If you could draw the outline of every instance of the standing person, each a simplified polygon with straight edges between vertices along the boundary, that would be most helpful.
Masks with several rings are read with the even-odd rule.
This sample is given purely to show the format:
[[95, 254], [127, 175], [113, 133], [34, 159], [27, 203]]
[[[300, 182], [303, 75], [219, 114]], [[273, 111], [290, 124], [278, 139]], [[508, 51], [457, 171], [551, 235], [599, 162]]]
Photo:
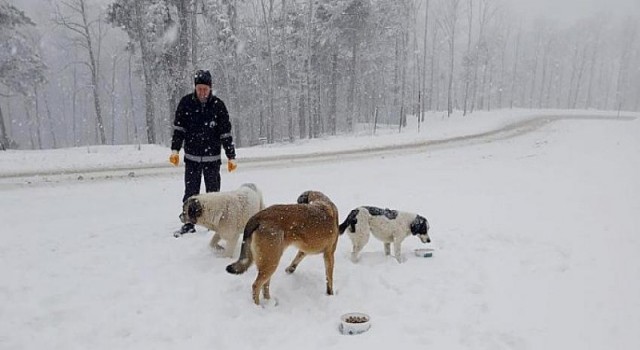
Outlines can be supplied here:
[[[221, 150], [223, 146], [228, 161], [227, 168], [230, 173], [236, 169], [235, 152], [228, 112], [222, 100], [211, 94], [212, 78], [210, 72], [206, 70], [198, 70], [194, 77], [195, 91], [183, 97], [179, 103], [175, 115], [171, 147], [172, 153], [169, 160], [176, 167], [179, 163], [179, 152], [184, 142], [184, 153], [185, 173], [184, 177], [185, 191], [182, 199], [183, 203], [191, 196], [200, 193], [201, 180], [204, 175], [206, 192], [220, 192], [221, 181], [220, 180]], [[194, 224], [186, 223], [175, 233], [180, 234], [195, 232]]]

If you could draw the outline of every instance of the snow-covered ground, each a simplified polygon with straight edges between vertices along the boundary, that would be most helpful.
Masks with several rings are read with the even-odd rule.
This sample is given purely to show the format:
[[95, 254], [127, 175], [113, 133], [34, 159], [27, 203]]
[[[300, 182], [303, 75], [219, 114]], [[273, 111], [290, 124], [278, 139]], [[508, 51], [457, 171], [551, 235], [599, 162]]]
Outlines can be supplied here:
[[[177, 228], [182, 190], [181, 172], [99, 181], [69, 181], [31, 186], [7, 187], [0, 190], [0, 296], [0, 349], [359, 349], [363, 348], [502, 349], [634, 349], [640, 348], [640, 216], [640, 119], [560, 120], [513, 138], [412, 152], [272, 167], [242, 167], [242, 158], [401, 144], [411, 138], [410, 131], [349, 139], [339, 137], [290, 145], [240, 149], [238, 172], [222, 173], [223, 191], [250, 181], [261, 187], [267, 204], [293, 202], [303, 190], [316, 189], [325, 192], [338, 206], [342, 220], [357, 205], [375, 205], [419, 213], [430, 219], [433, 258], [417, 258], [411, 250], [425, 246], [412, 236], [403, 243], [404, 264], [383, 255], [382, 244], [371, 238], [359, 263], [349, 261], [350, 240], [341, 236], [336, 254], [335, 296], [325, 296], [323, 259], [319, 256], [307, 257], [292, 276], [282, 271], [296, 252], [288, 249], [271, 284], [272, 296], [278, 299], [278, 307], [255, 307], [249, 293], [256, 273], [255, 266], [242, 276], [229, 275], [223, 268], [233, 260], [217, 257], [207, 245], [211, 234], [203, 229], [175, 240], [170, 233]], [[166, 162], [167, 149], [148, 146], [138, 153], [126, 146], [33, 152], [20, 151], [0, 152], [0, 173], [80, 169]], [[433, 115], [415, 138], [436, 139], [485, 132], [531, 115], [560, 115], [562, 111], [506, 111], [445, 119]], [[366, 312], [372, 316], [372, 328], [362, 335], [346, 336], [338, 333], [339, 315], [352, 311]]]

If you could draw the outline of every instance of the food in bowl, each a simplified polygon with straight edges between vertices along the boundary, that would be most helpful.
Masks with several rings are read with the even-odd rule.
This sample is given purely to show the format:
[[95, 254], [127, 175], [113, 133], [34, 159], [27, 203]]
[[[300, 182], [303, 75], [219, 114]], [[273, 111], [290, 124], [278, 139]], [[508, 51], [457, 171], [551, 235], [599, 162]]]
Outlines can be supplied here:
[[341, 316], [341, 320], [340, 329], [341, 333], [351, 335], [359, 334], [367, 331], [371, 326], [370, 318], [367, 314], [355, 312], [351, 313], [348, 313]]

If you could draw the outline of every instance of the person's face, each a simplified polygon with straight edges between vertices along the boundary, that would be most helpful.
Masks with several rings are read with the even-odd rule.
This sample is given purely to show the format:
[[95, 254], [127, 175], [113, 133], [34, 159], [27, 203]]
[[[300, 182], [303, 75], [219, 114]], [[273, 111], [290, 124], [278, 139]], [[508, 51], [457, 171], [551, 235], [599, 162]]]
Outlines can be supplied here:
[[206, 102], [207, 99], [210, 93], [211, 89], [212, 88], [207, 85], [203, 84], [197, 84], [195, 87], [196, 92], [198, 99], [202, 102]]

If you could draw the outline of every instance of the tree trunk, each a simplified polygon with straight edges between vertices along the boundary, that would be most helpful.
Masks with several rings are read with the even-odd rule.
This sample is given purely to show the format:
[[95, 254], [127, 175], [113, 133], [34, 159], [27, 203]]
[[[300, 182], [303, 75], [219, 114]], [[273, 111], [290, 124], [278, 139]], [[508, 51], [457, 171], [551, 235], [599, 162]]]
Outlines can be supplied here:
[[355, 30], [351, 32], [353, 32], [351, 49], [352, 53], [350, 63], [350, 69], [349, 67], [350, 74], [349, 89], [347, 101], [347, 129], [349, 132], [353, 131], [353, 123], [355, 98], [356, 90], [355, 92], [357, 71], [356, 69], [357, 59], [357, 35]]
[[145, 87], [145, 100], [146, 108], [145, 115], [147, 138], [147, 142], [150, 144], [156, 144], [156, 136], [154, 124], [154, 109], [153, 94], [152, 79], [151, 66], [153, 63], [150, 52], [148, 50], [143, 28], [143, 21], [140, 1], [135, 1], [134, 9], [135, 13], [135, 24], [141, 50], [143, 71]]
[[455, 57], [455, 22], [453, 25], [453, 31], [449, 42], [450, 50], [449, 78], [447, 92], [447, 116], [450, 117], [453, 111], [453, 81], [454, 77]]
[[34, 123], [29, 104], [30, 104], [27, 97], [23, 97], [23, 104], [26, 116], [27, 116], [27, 121], [29, 138], [30, 144], [29, 148], [33, 150], [35, 150], [38, 145], [36, 145], [36, 141], [34, 138], [33, 125]]
[[423, 40], [423, 71], [421, 79], [422, 79], [422, 84], [420, 89], [421, 93], [420, 114], [420, 121], [424, 123], [425, 102], [427, 94], [426, 89], [426, 73], [427, 51], [428, 24], [429, 10], [430, 0], [426, 0], [425, 15], [424, 42]]
[[303, 139], [304, 138], [306, 137], [306, 118], [305, 113], [306, 109], [305, 102], [305, 92], [302, 88], [302, 86], [301, 85], [298, 104], [298, 112], [299, 134], [299, 138]]
[[39, 111], [39, 96], [38, 87], [34, 85], [34, 93], [35, 115], [35, 122], [36, 126], [37, 134], [38, 149], [44, 149], [42, 134], [42, 128]]
[[191, 71], [196, 70], [198, 65], [198, 47], [197, 18], [198, 0], [192, 0], [192, 7], [190, 12], [191, 18], [191, 26], [190, 30], [191, 36]]
[[435, 91], [438, 91], [437, 98], [439, 98], [439, 90], [434, 90], [437, 77], [435, 73], [436, 66], [436, 62], [439, 62], [438, 56], [436, 54], [437, 42], [438, 28], [436, 25], [432, 34], [431, 53], [430, 81], [430, 85], [428, 93], [428, 109], [433, 111], [433, 100], [434, 100], [433, 96]]
[[404, 28], [402, 35], [402, 40], [401, 63], [402, 67], [401, 74], [401, 97], [400, 102], [401, 106], [400, 121], [399, 128], [406, 127], [406, 111], [404, 107], [405, 102], [406, 80], [407, 61], [407, 57], [408, 43], [407, 45], [408, 37], [408, 31]]
[[[286, 119], [288, 123], [288, 137], [290, 142], [293, 142], [295, 139], [295, 135], [294, 120], [292, 112], [291, 80], [291, 78], [289, 63], [289, 55], [284, 53], [285, 84], [286, 98]], [[284, 27], [288, 26], [287, 25], [287, 4], [286, 0], [282, 0], [282, 22]], [[286, 31], [282, 31], [282, 46], [285, 52], [287, 52], [287, 42]]]
[[587, 49], [586, 44], [581, 55], [581, 56], [578, 73], [577, 77], [576, 88], [574, 93], [574, 97], [573, 102], [571, 108], [575, 109], [577, 105], [577, 101], [579, 96], [582, 79], [583, 76], [586, 63], [586, 53]]
[[485, 89], [486, 93], [486, 96], [487, 106], [486, 110], [489, 111], [492, 109], [492, 104], [491, 106], [492, 100], [492, 92], [494, 76], [494, 72], [493, 65], [489, 61], [487, 65], [488, 66], [489, 72], [488, 84]]
[[[133, 56], [133, 52], [131, 52], [129, 57], [128, 68], [128, 76], [129, 98], [129, 107], [131, 111], [130, 118], [133, 126], [134, 136], [134, 143], [138, 144], [140, 143], [140, 139], [138, 134], [138, 130], [135, 115], [134, 94], [132, 84], [132, 79], [131, 60]], [[127, 139], [129, 136], [129, 132], [127, 132]], [[127, 124], [128, 126], [128, 121]]]
[[[477, 65], [473, 62], [467, 62], [464, 65], [464, 78], [465, 84], [463, 102], [463, 116], [466, 116], [467, 112], [467, 107], [470, 84], [470, 71], [471, 65], [473, 63], [476, 70], [475, 75], [477, 75]], [[469, 0], [468, 11], [467, 15], [468, 21], [468, 37], [466, 54], [467, 60], [471, 57], [471, 51], [473, 15], [473, 0]], [[474, 61], [478, 59], [477, 52], [474, 56]], [[478, 50], [476, 47], [476, 52]]]
[[267, 143], [274, 143], [274, 78], [273, 74], [274, 68], [272, 44], [271, 31], [273, 7], [273, 0], [269, 0], [268, 10], [266, 9], [264, 0], [261, 0], [261, 4], [263, 15], [266, 37], [267, 37], [268, 63], [269, 67], [267, 77], [267, 87], [269, 103], [269, 112], [267, 118]]
[[83, 23], [84, 36], [86, 41], [86, 47], [89, 57], [89, 62], [91, 73], [93, 99], [96, 116], [96, 126], [98, 133], [100, 144], [106, 144], [106, 138], [99, 93], [100, 80], [99, 79], [100, 75], [99, 68], [99, 57], [96, 57], [94, 49], [85, 7], [85, 0], [80, 0], [78, 4]]
[[533, 72], [530, 81], [531, 83], [528, 95], [528, 107], [533, 109], [533, 98], [535, 90], [537, 77], [537, 73], [539, 57], [539, 48], [541, 39], [540, 38], [540, 34], [538, 34], [537, 37], [534, 48], [534, 54]]
[[570, 108], [572, 100], [573, 92], [573, 88], [575, 80], [576, 74], [576, 64], [578, 53], [578, 44], [576, 43], [574, 48], [574, 52], [572, 60], [569, 62], [572, 62], [571, 67], [571, 76], [569, 84], [569, 88], [566, 107]]
[[[77, 132], [77, 92], [78, 88], [77, 79], [77, 66], [73, 64], [73, 80], [72, 103], [72, 123], [73, 141], [72, 145], [76, 147], [79, 146], [79, 138]], [[75, 49], [74, 51], [74, 57], [75, 55]]]
[[116, 69], [118, 56], [114, 54], [112, 65], [111, 88], [111, 92], [110, 94], [111, 100], [111, 144], [114, 145], [115, 143], [115, 127], [116, 123], [115, 110], [116, 92], [115, 94], [116, 74]]
[[588, 86], [586, 99], [585, 106], [588, 109], [592, 107], [592, 90], [595, 72], [595, 68], [597, 55], [598, 51], [598, 45], [597, 42], [593, 49], [590, 62], [590, 69]]
[[45, 107], [47, 119], [47, 123], [49, 124], [50, 130], [50, 134], [52, 141], [52, 145], [55, 150], [58, 147], [57, 142], [57, 140], [55, 132], [55, 128], [49, 105], [48, 96], [47, 98], [47, 94], [45, 91], [44, 97]]
[[515, 52], [514, 63], [512, 73], [512, 77], [510, 93], [510, 108], [513, 109], [514, 105], [515, 88], [518, 72], [519, 53], [520, 49], [521, 32], [521, 28], [520, 26], [516, 40], [516, 47]]
[[498, 86], [498, 95], [497, 108], [503, 108], [503, 97], [506, 69], [505, 63], [506, 61], [506, 56], [507, 46], [509, 41], [508, 38], [509, 32], [507, 29], [507, 35], [504, 39], [504, 43], [503, 44], [501, 54], [501, 59], [500, 74]]
[[[169, 49], [164, 56], [165, 64], [168, 69], [168, 82], [166, 86], [169, 99], [168, 103], [169, 113], [175, 113], [180, 99], [188, 92], [186, 81], [188, 81], [186, 71], [189, 60], [190, 49], [189, 44], [189, 39], [190, 29], [188, 23], [190, 6], [186, 5], [189, 0], [175, 0], [178, 19], [178, 33], [177, 44]], [[163, 131], [160, 135], [163, 137], [167, 135]]]
[[329, 88], [329, 128], [332, 135], [336, 135], [337, 131], [337, 101], [338, 67], [338, 58], [337, 49], [333, 49], [335, 50], [331, 57], [331, 82]]
[[543, 108], [543, 92], [545, 87], [545, 83], [547, 78], [547, 72], [549, 61], [549, 51], [551, 47], [552, 41], [550, 37], [546, 45], [545, 44], [542, 60], [542, 75], [540, 87], [539, 92], [538, 104], [538, 108]]
[[312, 0], [308, 0], [308, 5], [307, 32], [306, 48], [307, 52], [306, 61], [306, 118], [308, 118], [308, 122], [309, 130], [308, 137], [312, 139], [313, 131], [312, 115], [311, 94], [311, 76], [312, 72], [311, 68], [312, 52], [311, 42], [312, 32], [313, 6]]
[[0, 150], [5, 150], [9, 148], [10, 148], [9, 142], [9, 138], [7, 130], [2, 111], [2, 107], [0, 104]]
[[398, 106], [399, 104], [398, 98], [399, 90], [400, 65], [400, 53], [398, 41], [398, 35], [395, 35], [395, 55], [394, 70], [393, 93], [394, 100], [393, 102], [393, 106]]

